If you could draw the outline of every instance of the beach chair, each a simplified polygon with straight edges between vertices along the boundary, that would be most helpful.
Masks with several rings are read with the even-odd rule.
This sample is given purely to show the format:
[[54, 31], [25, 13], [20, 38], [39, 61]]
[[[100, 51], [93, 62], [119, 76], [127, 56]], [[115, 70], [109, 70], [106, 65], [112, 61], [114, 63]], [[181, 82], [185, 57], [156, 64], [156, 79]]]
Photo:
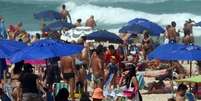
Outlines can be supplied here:
[[58, 83], [54, 83], [53, 86], [53, 95], [56, 96], [60, 89], [64, 88], [68, 89], [68, 85], [66, 83], [62, 82]]

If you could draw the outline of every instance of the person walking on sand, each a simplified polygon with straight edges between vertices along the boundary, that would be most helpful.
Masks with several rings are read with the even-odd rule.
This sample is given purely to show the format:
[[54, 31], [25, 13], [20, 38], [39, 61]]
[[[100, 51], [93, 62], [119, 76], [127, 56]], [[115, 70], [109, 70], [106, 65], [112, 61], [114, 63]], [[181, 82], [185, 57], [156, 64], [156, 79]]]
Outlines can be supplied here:
[[[66, 21], [70, 23], [72, 23], [71, 17], [70, 14], [68, 10], [66, 10], [66, 6], [64, 4], [62, 5], [62, 10], [60, 11], [60, 14], [61, 14], [62, 18], [63, 21]], [[69, 21], [68, 20], [69, 19]], [[70, 22], [69, 21], [70, 21]]]
[[93, 30], [96, 25], [96, 21], [94, 20], [94, 16], [92, 14], [87, 20], [85, 25], [88, 27], [91, 27]]
[[64, 56], [66, 57], [62, 57], [60, 61], [61, 65], [61, 76], [66, 83], [69, 83], [70, 87], [70, 96], [73, 100], [74, 99], [74, 95], [75, 83], [75, 61], [73, 57], [69, 56]]

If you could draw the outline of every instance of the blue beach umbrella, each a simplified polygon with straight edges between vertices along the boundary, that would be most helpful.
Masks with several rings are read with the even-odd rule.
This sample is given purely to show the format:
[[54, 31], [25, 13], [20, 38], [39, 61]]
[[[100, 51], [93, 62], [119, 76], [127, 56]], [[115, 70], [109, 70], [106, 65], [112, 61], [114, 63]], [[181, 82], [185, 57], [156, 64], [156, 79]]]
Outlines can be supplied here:
[[[129, 27], [127, 30], [128, 33], [130, 31], [131, 32], [135, 31], [133, 32], [138, 32], [142, 33], [142, 31], [146, 30], [152, 34], [150, 35], [156, 36], [160, 36], [160, 34], [165, 32], [165, 31], [162, 27], [157, 24], [146, 19], [140, 18], [136, 18], [132, 20], [128, 22], [129, 23], [125, 26]], [[139, 27], [136, 27], [137, 26]]]
[[67, 44], [63, 42], [57, 40], [47, 39], [43, 39], [45, 40], [41, 40], [34, 43], [29, 46], [18, 52], [12, 56], [11, 61], [14, 63], [24, 60], [28, 60], [41, 59], [45, 59], [54, 57], [63, 56], [67, 56], [75, 54], [80, 53], [83, 48], [83, 46], [79, 45], [71, 44]]
[[62, 18], [61, 14], [59, 12], [52, 10], [45, 10], [47, 11], [42, 11], [38, 13], [35, 13], [34, 16], [35, 19], [47, 21], [51, 21], [56, 19], [57, 20]]
[[196, 60], [201, 60], [201, 47], [196, 45], [186, 45], [186, 46], [179, 49], [180, 50], [175, 51], [169, 55], [174, 54], [175, 59], [178, 60], [187, 60], [191, 61]]
[[74, 27], [74, 25], [73, 24], [61, 21], [57, 21], [55, 22], [50, 24], [45, 27], [45, 29], [49, 29], [51, 31], [56, 31], [60, 30], [64, 28], [66, 28], [70, 29]]
[[141, 27], [137, 25], [125, 25], [127, 26], [123, 26], [119, 31], [119, 33], [129, 33], [137, 35], [138, 34], [144, 31], [145, 30]]
[[28, 46], [24, 43], [12, 40], [0, 40], [0, 58], [8, 58], [12, 55], [24, 48]]
[[100, 31], [93, 32], [90, 34], [86, 36], [87, 40], [103, 41], [108, 41], [112, 43], [122, 43], [123, 42], [121, 38], [115, 34], [107, 31], [105, 30], [98, 30]]
[[196, 22], [195, 26], [200, 26], [201, 28], [201, 21], [197, 23]]
[[148, 54], [148, 58], [150, 59], [154, 59], [167, 60], [177, 60], [177, 56], [176, 58], [175, 55], [172, 55], [176, 53], [174, 52], [179, 52], [176, 50], [179, 50], [185, 47], [184, 45], [175, 43], [170, 43], [168, 44], [164, 44], [159, 46], [151, 52]]

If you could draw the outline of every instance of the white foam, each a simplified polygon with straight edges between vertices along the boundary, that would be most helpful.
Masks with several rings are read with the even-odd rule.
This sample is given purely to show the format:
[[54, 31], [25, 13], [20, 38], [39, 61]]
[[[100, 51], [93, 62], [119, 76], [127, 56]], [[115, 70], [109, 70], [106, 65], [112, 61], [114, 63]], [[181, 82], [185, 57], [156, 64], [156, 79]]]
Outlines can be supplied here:
[[90, 4], [81, 4], [81, 5], [74, 2], [67, 2], [66, 5], [70, 11], [72, 17], [74, 22], [77, 18], [82, 18], [83, 22], [85, 22], [87, 18], [91, 15], [94, 15], [97, 22], [98, 23], [110, 25], [117, 24], [121, 24], [126, 23], [130, 20], [134, 19], [135, 18], [145, 18], [157, 23], [161, 25], [162, 26], [166, 26], [168, 23], [169, 25], [171, 21], [176, 21], [178, 29], [182, 29], [183, 25], [186, 20], [190, 18], [196, 21], [199, 21], [201, 17], [201, 16], [196, 15], [188, 13], [184, 13], [166, 14], [155, 14], [147, 13], [135, 10], [126, 9], [124, 8], [106, 7], [98, 6]]
[[165, 2], [170, 0], [89, 0], [89, 2], [133, 2], [146, 3], [150, 4], [155, 3], [160, 3]]

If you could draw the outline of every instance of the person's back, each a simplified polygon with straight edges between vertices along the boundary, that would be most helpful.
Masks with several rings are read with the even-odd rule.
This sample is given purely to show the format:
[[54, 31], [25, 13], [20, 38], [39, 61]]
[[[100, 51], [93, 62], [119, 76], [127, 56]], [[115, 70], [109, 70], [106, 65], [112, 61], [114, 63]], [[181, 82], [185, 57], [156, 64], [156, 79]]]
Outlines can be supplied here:
[[64, 73], [74, 72], [73, 71], [73, 66], [74, 68], [73, 63], [74, 65], [73, 61], [74, 61], [72, 57], [70, 56], [64, 56], [66, 57], [62, 57], [60, 61], [61, 66], [63, 74]]
[[22, 92], [25, 93], [38, 93], [36, 81], [37, 77], [38, 79], [37, 75], [30, 73], [24, 73], [21, 77], [20, 79], [22, 88]]
[[45, 94], [44, 90], [42, 88], [39, 84], [38, 77], [37, 75], [33, 74], [33, 70], [32, 69], [33, 67], [29, 64], [25, 64], [23, 68], [24, 68], [24, 69], [23, 73], [22, 73], [20, 78], [22, 91], [22, 101], [42, 101], [42, 99], [40, 95], [39, 96], [39, 91], [43, 92]]

